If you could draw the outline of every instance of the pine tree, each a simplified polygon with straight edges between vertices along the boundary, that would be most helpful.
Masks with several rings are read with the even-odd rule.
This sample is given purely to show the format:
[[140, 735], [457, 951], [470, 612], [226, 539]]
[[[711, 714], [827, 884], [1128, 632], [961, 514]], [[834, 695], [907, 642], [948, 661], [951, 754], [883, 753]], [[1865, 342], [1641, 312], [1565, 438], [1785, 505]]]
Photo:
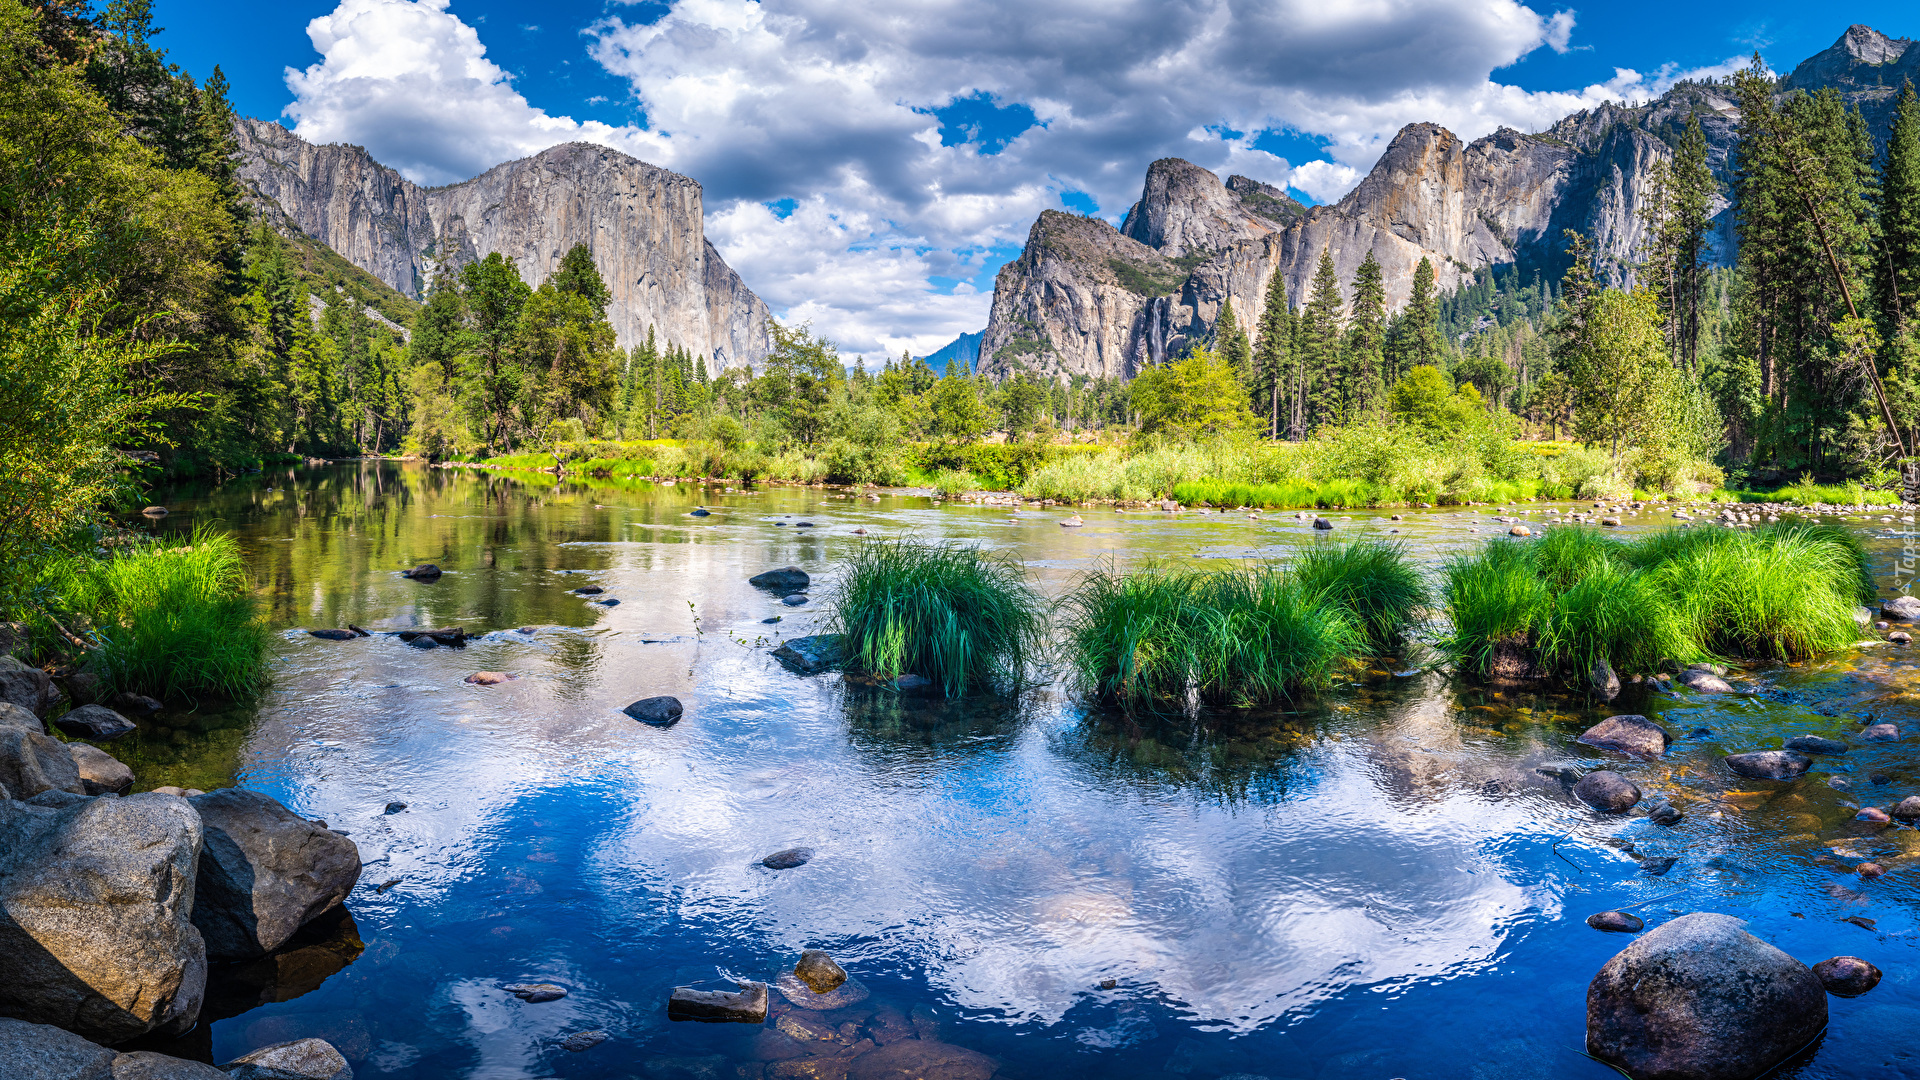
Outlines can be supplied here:
[[1385, 388], [1382, 373], [1385, 366], [1386, 302], [1382, 269], [1370, 249], [1356, 273], [1346, 344], [1343, 414], [1345, 419], [1354, 419], [1379, 407], [1384, 402]]
[[1280, 403], [1288, 384], [1288, 367], [1292, 358], [1293, 316], [1288, 299], [1284, 275], [1276, 269], [1270, 280], [1257, 329], [1258, 339], [1255, 355], [1256, 385], [1270, 412], [1270, 438], [1280, 438]]
[[1430, 259], [1423, 256], [1415, 270], [1409, 302], [1404, 314], [1401, 339], [1387, 381], [1391, 384], [1412, 367], [1421, 365], [1438, 366], [1441, 360], [1441, 345], [1439, 331], [1439, 306], [1437, 295], [1435, 270]]
[[1244, 387], [1251, 384], [1253, 372], [1253, 353], [1251, 343], [1233, 310], [1231, 296], [1223, 299], [1216, 319], [1214, 330], [1214, 350], [1229, 363]]
[[1909, 80], [1899, 94], [1882, 176], [1879, 222], [1884, 254], [1873, 270], [1881, 307], [1892, 326], [1904, 327], [1913, 317], [1912, 309], [1920, 300], [1920, 97]]
[[1302, 438], [1310, 429], [1339, 420], [1342, 409], [1342, 301], [1335, 267], [1329, 249], [1323, 249], [1310, 289], [1308, 300], [1300, 315], [1296, 369], [1298, 405], [1295, 431]]

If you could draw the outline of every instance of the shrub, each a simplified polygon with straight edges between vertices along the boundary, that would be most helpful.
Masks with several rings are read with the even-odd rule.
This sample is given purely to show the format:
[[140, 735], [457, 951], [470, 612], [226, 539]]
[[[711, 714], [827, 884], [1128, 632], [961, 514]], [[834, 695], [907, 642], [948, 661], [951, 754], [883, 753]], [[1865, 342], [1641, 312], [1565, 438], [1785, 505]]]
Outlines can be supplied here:
[[1016, 561], [973, 547], [957, 547], [905, 539], [865, 541], [857, 550], [831, 602], [834, 630], [846, 636], [851, 669], [884, 678], [917, 673], [931, 680], [950, 698], [977, 688], [1016, 689], [1038, 656], [1042, 640], [1043, 606]]

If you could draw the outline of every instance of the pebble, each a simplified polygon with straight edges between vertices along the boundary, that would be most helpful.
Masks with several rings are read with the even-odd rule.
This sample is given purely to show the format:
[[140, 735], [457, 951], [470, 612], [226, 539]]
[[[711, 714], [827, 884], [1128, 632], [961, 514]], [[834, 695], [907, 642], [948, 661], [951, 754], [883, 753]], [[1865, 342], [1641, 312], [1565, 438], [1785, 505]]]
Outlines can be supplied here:
[[781, 616], [773, 616], [762, 620], [762, 624], [773, 624], [778, 623], [783, 620]]
[[844, 969], [832, 959], [828, 953], [822, 950], [804, 950], [793, 974], [816, 994], [826, 994], [832, 992], [846, 981], [848, 977]]
[[781, 870], [799, 867], [810, 861], [815, 854], [812, 848], [792, 848], [773, 853], [763, 858], [759, 863], [769, 869]]
[[1645, 927], [1642, 919], [1629, 913], [1615, 910], [1609, 910], [1590, 915], [1585, 921], [1588, 926], [1598, 930], [1621, 933], [1638, 933]]
[[1873, 989], [1882, 978], [1882, 972], [1871, 963], [1859, 958], [1850, 956], [1836, 956], [1814, 965], [1812, 971], [1829, 993], [1835, 996], [1849, 998], [1861, 995]]
[[517, 679], [516, 675], [506, 673], [490, 671], [481, 671], [469, 675], [463, 681], [470, 684], [485, 686], [496, 685], [503, 682]]
[[803, 594], [792, 594], [783, 598], [782, 602], [789, 606], [797, 606], [804, 605], [808, 600], [807, 596]]
[[1863, 807], [1855, 814], [1855, 820], [1884, 824], [1890, 822], [1890, 816], [1884, 811], [1876, 807]]
[[1894, 631], [1888, 634], [1888, 640], [1897, 644], [1908, 644], [1911, 640], [1911, 635], [1906, 631]]
[[573, 1033], [560, 1043], [561, 1048], [569, 1052], [577, 1053], [590, 1049], [609, 1038], [609, 1033], [603, 1030], [592, 1030]]
[[538, 1003], [559, 1000], [567, 996], [568, 991], [559, 985], [548, 983], [519, 983], [504, 985], [500, 988], [529, 1003]]
[[1855, 871], [1862, 877], [1870, 879], [1884, 876], [1886, 871], [1882, 865], [1872, 862], [1865, 862], [1855, 867]]

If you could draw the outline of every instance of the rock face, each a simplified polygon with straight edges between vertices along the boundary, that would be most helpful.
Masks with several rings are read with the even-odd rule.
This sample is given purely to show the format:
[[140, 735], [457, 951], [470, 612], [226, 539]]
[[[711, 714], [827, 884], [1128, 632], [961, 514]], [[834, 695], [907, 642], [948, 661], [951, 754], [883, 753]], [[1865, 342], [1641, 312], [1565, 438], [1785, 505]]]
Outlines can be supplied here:
[[691, 348], [715, 375], [728, 366], [758, 365], [767, 354], [769, 311], [704, 237], [702, 189], [697, 182], [602, 146], [572, 142], [494, 168], [464, 183], [429, 189], [415, 185], [356, 146], [314, 146], [273, 122], [241, 118], [234, 129], [241, 153], [238, 176], [255, 202], [410, 297], [424, 296], [437, 258], [458, 267], [497, 252], [513, 260], [527, 284], [538, 287], [575, 243], [588, 244], [612, 297], [607, 312], [622, 347], [636, 347], [654, 327], [660, 340]]
[[279, 948], [303, 925], [342, 902], [358, 882], [362, 865], [354, 842], [293, 813], [271, 798], [256, 792], [231, 788], [193, 797], [191, 802], [204, 824], [204, 841], [199, 860], [199, 880], [191, 919], [205, 937], [207, 955], [214, 960], [241, 960], [260, 956]]
[[1748, 1080], [1763, 1073], [1811, 1041], [1827, 1024], [1828, 1008], [1822, 984], [1803, 963], [1746, 932], [1744, 921], [1720, 914], [1701, 913], [1682, 916], [1641, 937], [1606, 963], [1590, 984], [1587, 997], [1587, 1047], [1590, 1054], [1642, 1080]]
[[57, 1027], [0, 1017], [0, 1075], [12, 1080], [113, 1080], [112, 1065], [117, 1053]]
[[192, 1024], [199, 1010], [206, 982], [206, 952], [200, 933], [191, 922], [202, 833], [201, 819], [184, 799], [154, 792], [118, 799], [96, 798], [58, 810], [0, 803], [0, 956], [7, 956], [7, 976], [0, 980], [0, 1014], [59, 1026], [100, 1042], [117, 1043], [151, 1032], [178, 1033]]
[[1576, 741], [1597, 748], [1615, 750], [1636, 758], [1649, 759], [1661, 757], [1672, 738], [1661, 726], [1640, 715], [1619, 715], [1610, 717], [1582, 734]]

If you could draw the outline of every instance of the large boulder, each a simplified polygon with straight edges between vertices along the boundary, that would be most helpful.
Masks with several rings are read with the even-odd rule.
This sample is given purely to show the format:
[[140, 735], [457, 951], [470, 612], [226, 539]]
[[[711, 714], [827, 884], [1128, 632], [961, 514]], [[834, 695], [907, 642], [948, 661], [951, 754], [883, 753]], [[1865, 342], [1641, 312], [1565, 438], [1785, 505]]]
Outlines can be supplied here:
[[230, 1080], [229, 1074], [210, 1065], [148, 1051], [121, 1054], [113, 1060], [111, 1080]]
[[846, 661], [845, 638], [837, 634], [826, 634], [791, 639], [772, 651], [772, 655], [784, 665], [800, 674], [816, 674], [837, 668]]
[[46, 734], [46, 726], [39, 717], [26, 708], [7, 702], [0, 702], [0, 727], [13, 727], [39, 734]]
[[1752, 1080], [1808, 1044], [1828, 1023], [1826, 992], [1808, 966], [1745, 931], [1744, 921], [1722, 914], [1698, 913], [1679, 917], [1644, 935], [1608, 961], [1590, 984], [1587, 997], [1587, 1045], [1589, 1054], [1642, 1080]]
[[0, 1017], [0, 1075], [10, 1080], [113, 1080], [112, 1065], [117, 1053], [57, 1027]]
[[102, 705], [90, 704], [69, 711], [53, 721], [54, 726], [69, 737], [97, 742], [105, 742], [118, 739], [137, 730], [136, 724], [120, 714]]
[[783, 595], [805, 590], [809, 587], [811, 579], [805, 571], [796, 566], [787, 567], [766, 571], [749, 579], [749, 583], [754, 586], [775, 591]]
[[209, 959], [238, 960], [261, 956], [281, 946], [304, 924], [341, 903], [358, 882], [362, 867], [356, 845], [350, 839], [297, 815], [264, 794], [231, 787], [191, 798], [204, 824], [205, 838], [199, 859], [199, 881], [191, 918], [205, 938]]
[[0, 655], [0, 700], [20, 706], [39, 716], [44, 716], [54, 701], [54, 691], [51, 677], [44, 671], [26, 664], [10, 655]]
[[206, 981], [206, 951], [200, 934], [191, 921], [202, 832], [200, 817], [184, 798], [150, 792], [123, 798], [92, 798], [58, 809], [0, 802], [0, 955], [6, 958], [6, 973], [0, 980], [0, 1014], [59, 1026], [102, 1043], [119, 1043], [154, 1031], [172, 1035], [190, 1028], [198, 1014]]
[[1671, 741], [1670, 735], [1658, 724], [1641, 715], [1618, 715], [1610, 717], [1583, 733], [1576, 741], [1593, 747], [1618, 751], [1642, 760], [1661, 757]]
[[7, 724], [0, 724], [0, 783], [17, 799], [25, 799], [51, 789], [79, 794], [85, 791], [77, 766], [66, 745], [49, 736]]
[[1904, 595], [1882, 602], [1882, 614], [1888, 619], [1907, 621], [1914, 621], [1920, 618], [1920, 599]]
[[353, 1080], [353, 1072], [343, 1056], [328, 1042], [315, 1038], [307, 1038], [261, 1048], [223, 1066], [231, 1080]]
[[96, 796], [109, 793], [124, 794], [130, 787], [135, 778], [131, 768], [97, 747], [78, 742], [66, 744], [66, 748], [76, 767], [86, 796]]

